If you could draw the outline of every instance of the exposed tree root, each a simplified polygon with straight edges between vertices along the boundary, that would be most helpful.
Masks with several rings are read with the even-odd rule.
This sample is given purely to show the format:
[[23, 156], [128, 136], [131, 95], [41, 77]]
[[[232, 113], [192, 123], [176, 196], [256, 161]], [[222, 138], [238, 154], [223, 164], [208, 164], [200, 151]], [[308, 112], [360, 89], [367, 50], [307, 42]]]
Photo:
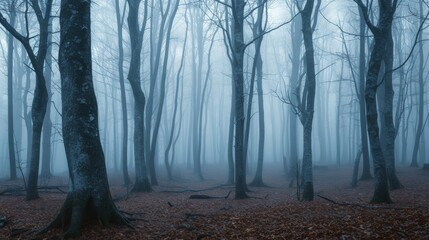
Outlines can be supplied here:
[[18, 235], [20, 239], [25, 238], [32, 238], [29, 236], [35, 232], [36, 231], [32, 229], [22, 228], [12, 228], [10, 236], [13, 237], [18, 237]]
[[64, 238], [76, 237], [80, 235], [82, 225], [86, 221], [91, 221], [98, 220], [104, 226], [108, 226], [111, 224], [124, 225], [130, 228], [134, 228], [130, 223], [130, 219], [122, 215], [110, 198], [104, 199], [98, 199], [94, 197], [88, 192], [84, 191], [85, 192], [69, 193], [57, 217], [45, 228], [39, 231], [39, 235], [45, 233], [52, 229], [68, 225], [69, 227], [64, 234]]

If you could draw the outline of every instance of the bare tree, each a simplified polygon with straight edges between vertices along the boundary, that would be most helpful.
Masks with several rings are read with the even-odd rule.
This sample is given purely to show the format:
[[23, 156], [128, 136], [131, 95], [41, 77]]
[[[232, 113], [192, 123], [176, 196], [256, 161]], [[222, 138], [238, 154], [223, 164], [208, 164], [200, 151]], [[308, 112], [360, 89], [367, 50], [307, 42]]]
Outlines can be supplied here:
[[123, 34], [123, 29], [125, 13], [125, 5], [122, 14], [119, 3], [119, 0], [115, 0], [115, 7], [116, 19], [118, 35], [118, 50], [119, 54], [118, 59], [118, 69], [120, 88], [121, 97], [122, 119], [122, 137], [121, 160], [122, 170], [124, 182], [125, 185], [128, 185], [130, 182], [128, 171], [128, 158], [127, 154], [128, 144], [128, 122], [127, 103], [125, 89], [124, 64], [124, 57]]
[[359, 106], [360, 131], [361, 137], [361, 143], [363, 162], [363, 169], [362, 174], [360, 180], [366, 180], [372, 178], [370, 171], [370, 164], [368, 146], [368, 142], [367, 125], [365, 117], [366, 116], [365, 103], [365, 80], [366, 58], [366, 45], [365, 41], [366, 29], [366, 25], [364, 17], [361, 9], [359, 8], [359, 44], [359, 90], [358, 94]]
[[387, 0], [383, 1], [379, 0], [378, 7], [378, 13], [379, 15], [377, 25], [374, 25], [371, 20], [368, 11], [368, 6], [364, 4], [361, 0], [354, 0], [358, 5], [362, 11], [366, 23], [373, 35], [374, 39], [374, 45], [372, 49], [367, 72], [365, 95], [367, 114], [367, 120], [368, 134], [370, 142], [371, 152], [373, 157], [374, 167], [375, 189], [371, 202], [378, 203], [391, 203], [389, 192], [386, 165], [386, 159], [383, 153], [379, 133], [377, 106], [376, 99], [377, 88], [379, 84], [378, 79], [385, 54], [391, 35], [392, 24], [397, 5], [397, 0]]
[[[52, 4], [52, 0], [47, 0], [44, 7], [45, 12], [43, 13], [38, 0], [31, 0], [31, 5], [36, 15], [39, 25], [39, 38], [37, 55], [35, 54], [30, 41], [32, 38], [29, 33], [29, 24], [27, 20], [26, 25], [26, 34], [25, 36], [21, 34], [0, 14], [0, 24], [20, 42], [26, 50], [32, 65], [36, 74], [36, 84], [32, 106], [32, 112], [31, 110], [33, 127], [31, 151], [31, 158], [27, 192], [26, 199], [29, 200], [38, 198], [37, 186], [40, 160], [41, 133], [47, 107], [48, 95], [46, 87], [46, 83], [44, 73], [45, 60], [48, 49], [49, 23], [50, 23]], [[28, 14], [29, 6], [28, 0], [25, 3], [25, 14]]]
[[95, 218], [104, 225], [114, 224], [128, 224], [127, 220], [119, 213], [111, 198], [107, 176], [105, 161], [99, 134], [97, 102], [93, 86], [92, 69], [90, 1], [84, 0], [61, 0], [61, 6], [60, 19], [61, 35], [59, 55], [59, 65], [61, 76], [62, 98], [62, 113], [63, 135], [70, 179], [70, 189], [60, 212], [55, 219], [45, 230], [61, 226], [65, 223], [69, 223], [69, 227], [63, 237], [72, 237], [79, 236], [84, 219]]
[[[7, 73], [8, 83], [7, 87], [8, 97], [8, 135], [9, 159], [10, 175], [10, 179], [13, 180], [17, 179], [16, 168], [15, 141], [14, 136], [14, 129], [13, 114], [14, 110], [13, 101], [13, 63], [14, 63], [13, 59], [14, 39], [13, 35], [10, 33], [8, 33], [7, 40]], [[7, 6], [9, 14], [9, 21], [11, 26], [14, 27], [16, 20], [16, 13], [17, 9], [16, 8], [17, 2], [14, 0], [8, 3]]]
[[[172, 172], [172, 159], [170, 162], [169, 157], [169, 156], [171, 148], [173, 145], [174, 136], [175, 132], [177, 113], [179, 106], [178, 100], [179, 96], [179, 88], [181, 83], [180, 81], [181, 77], [183, 80], [183, 74], [185, 61], [186, 47], [185, 48], [188, 38], [188, 22], [186, 21], [185, 37], [182, 49], [182, 54], [179, 68], [176, 77], [176, 82], [174, 98], [174, 105], [173, 114], [170, 133], [169, 136], [167, 146], [164, 155], [164, 162], [166, 167], [168, 179], [171, 180], [173, 179]], [[185, 12], [185, 16], [186, 18], [186, 14]], [[182, 86], [183, 88], [183, 84], [182, 82]]]
[[[303, 126], [304, 145], [302, 167], [302, 176], [303, 200], [312, 201], [314, 197], [312, 166], [312, 129], [314, 110], [314, 104], [316, 89], [316, 77], [314, 57], [313, 36], [314, 27], [317, 21], [317, 16], [321, 1], [319, 0], [314, 10], [314, 0], [308, 0], [301, 11], [302, 26], [303, 38], [305, 50], [305, 72], [306, 76], [302, 98], [300, 105], [300, 120]], [[314, 22], [312, 18], [313, 11], [315, 15]]]
[[[158, 185], [157, 176], [156, 178], [155, 161], [156, 149], [161, 121], [165, 96], [167, 72], [168, 61], [169, 57], [170, 41], [171, 31], [180, 1], [181, 0], [175, 0], [174, 4], [171, 0], [169, 0], [166, 9], [163, 11], [163, 3], [161, 3], [161, 12], [162, 18], [158, 38], [158, 43], [155, 60], [158, 63], [155, 63], [155, 69], [151, 73], [151, 83], [154, 87], [157, 78], [158, 70], [161, 58], [161, 51], [163, 44], [165, 44], [160, 79], [160, 89], [158, 107], [158, 111], [155, 117], [153, 132], [150, 141], [150, 148], [148, 149], [149, 153], [148, 164], [151, 182], [152, 185]], [[152, 119], [154, 98], [155, 95], [153, 87], [149, 95], [148, 106], [148, 112], [145, 119]], [[150, 134], [151, 130], [151, 123], [147, 127], [147, 134]], [[165, 31], [165, 41], [162, 40], [163, 34]]]
[[[302, 19], [298, 17], [293, 20], [291, 28], [291, 46], [292, 52], [290, 58], [291, 63], [290, 88], [289, 92], [290, 98], [290, 108], [292, 113], [294, 112], [294, 106], [297, 106], [300, 99], [300, 91], [301, 79], [300, 74], [302, 45]], [[289, 174], [288, 172], [290, 182], [289, 186], [291, 187], [296, 177], [298, 162], [298, 141], [295, 140], [298, 139], [298, 119], [297, 114], [289, 114], [289, 134], [290, 138], [289, 142], [290, 146], [289, 163]], [[296, 15], [295, 7], [289, 6], [291, 15]]]
[[[130, 83], [134, 98], [134, 147], [135, 169], [135, 173], [136, 179], [134, 184], [133, 191], [142, 192], [140, 191], [147, 192], [152, 191], [148, 176], [145, 157], [144, 142], [144, 135], [145, 131], [144, 126], [144, 111], [146, 99], [141, 87], [140, 73], [141, 65], [141, 53], [144, 33], [146, 26], [148, 15], [148, 0], [144, 0], [144, 9], [142, 26], [139, 28], [139, 9], [141, 0], [127, 0], [129, 6], [128, 19], [127, 18], [128, 23], [131, 45], [131, 60], [128, 75], [128, 79]], [[148, 128], [147, 131], [151, 131]]]
[[[263, 17], [266, 7], [263, 0], [259, 0], [255, 3], [260, 6], [257, 10], [257, 18], [252, 27], [253, 38], [257, 39], [254, 44], [255, 46], [255, 55], [253, 63], [251, 81], [255, 78], [255, 74], [256, 75], [258, 103], [259, 130], [258, 148], [258, 152], [257, 167], [255, 176], [250, 185], [259, 187], [266, 186], [263, 182], [262, 176], [263, 170], [264, 150], [265, 144], [265, 124], [264, 117], [263, 84], [262, 85], [263, 77], [263, 61], [261, 55], [261, 48], [263, 37], [258, 37], [266, 28], [268, 20], [268, 16], [266, 16], [265, 24], [263, 24]], [[248, 113], [250, 113], [251, 107], [248, 108]], [[250, 120], [250, 115], [248, 114], [247, 118]], [[248, 128], [250, 128], [250, 122], [248, 122]], [[251, 88], [251, 97], [253, 94]], [[249, 99], [249, 103], [251, 102]]]
[[42, 157], [41, 176], [45, 178], [51, 178], [51, 158], [52, 144], [51, 140], [52, 130], [51, 111], [52, 91], [52, 30], [52, 18], [50, 16], [48, 26], [48, 39], [47, 41], [48, 47], [45, 59], [45, 64], [46, 66], [44, 70], [44, 74], [46, 82], [47, 95], [48, 97], [46, 109], [46, 115], [43, 123], [42, 142]]
[[[418, 51], [419, 57], [419, 62], [418, 85], [419, 92], [418, 103], [418, 121], [413, 149], [412, 156], [411, 167], [418, 167], [418, 156], [419, 149], [421, 152], [420, 145], [421, 139], [423, 132], [424, 116], [423, 118], [424, 112], [424, 79], [423, 75], [424, 67], [424, 59], [423, 38], [422, 36], [424, 31], [420, 31], [418, 38], [419, 44], [418, 42], [419, 53]], [[420, 21], [424, 21], [423, 16], [423, 1], [419, 1]]]

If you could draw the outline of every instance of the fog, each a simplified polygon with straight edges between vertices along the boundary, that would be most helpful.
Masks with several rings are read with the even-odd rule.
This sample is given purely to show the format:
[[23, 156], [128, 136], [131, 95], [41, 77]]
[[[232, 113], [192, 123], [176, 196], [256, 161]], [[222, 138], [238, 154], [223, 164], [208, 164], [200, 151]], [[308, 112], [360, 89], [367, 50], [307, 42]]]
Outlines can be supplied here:
[[[228, 171], [228, 147], [231, 110], [234, 106], [232, 90], [233, 79], [226, 33], [230, 28], [225, 21], [224, 6], [217, 1], [187, 1], [181, 0], [172, 24], [171, 33], [167, 49], [167, 22], [160, 34], [161, 17], [160, 11], [167, 11], [167, 20], [171, 17], [174, 1], [150, 1], [141, 55], [141, 86], [146, 97], [145, 120], [145, 142], [150, 141], [150, 146], [155, 145], [155, 170], [160, 179], [166, 180], [165, 152], [172, 137], [172, 146], [168, 153], [173, 177], [179, 177], [185, 169], [195, 169], [195, 159], [200, 157], [202, 174], [215, 166]], [[358, 91], [359, 61], [359, 15], [357, 5], [352, 1], [337, 0], [333, 1], [322, 1], [313, 34], [316, 81], [316, 89], [312, 137], [312, 165], [353, 166], [355, 157], [361, 146]], [[291, 137], [291, 118], [298, 118], [291, 99], [294, 94], [292, 81], [293, 57], [293, 25], [299, 17], [298, 10], [293, 1], [269, 0], [262, 19], [266, 25], [260, 49], [262, 62], [262, 91], [265, 126], [263, 164], [276, 163], [287, 171], [294, 168], [291, 153], [291, 143], [297, 143], [298, 163], [303, 159], [303, 127], [298, 119], [296, 126], [297, 137]], [[127, 20], [128, 6], [123, 0], [119, 1], [123, 34], [125, 92], [128, 119], [123, 119], [118, 62], [119, 56], [115, 1], [92, 1], [92, 47], [94, 88], [97, 98], [99, 117], [99, 132], [105, 156], [109, 176], [122, 174], [122, 163], [123, 121], [128, 121], [128, 134], [127, 163], [130, 174], [134, 177], [134, 103], [133, 92], [127, 79], [131, 56], [130, 37]], [[427, 92], [427, 45], [424, 40], [428, 37], [427, 22], [423, 24], [421, 42], [415, 38], [419, 31], [420, 14], [424, 16], [428, 6], [423, 5], [423, 14], [419, 13], [418, 1], [400, 1], [393, 24], [394, 54], [393, 67], [404, 65], [393, 72], [393, 118], [396, 119], [395, 160], [398, 166], [410, 166], [419, 122], [419, 94]], [[22, 167], [25, 178], [29, 167], [27, 131], [23, 102], [27, 104], [27, 112], [31, 106], [35, 84], [35, 75], [21, 44], [14, 39], [13, 118], [17, 165]], [[46, 57], [53, 59], [52, 65], [46, 67], [52, 74], [51, 86], [52, 92], [51, 107], [46, 116], [52, 120], [52, 132], [50, 138], [50, 171], [52, 175], [67, 175], [67, 162], [62, 139], [60, 74], [57, 62], [60, 30], [58, 19], [54, 18], [52, 24], [52, 54]], [[0, 178], [6, 179], [10, 177], [10, 166], [8, 144], [7, 37], [5, 28], [0, 28], [0, 96]], [[258, 88], [256, 82], [253, 91], [247, 159], [247, 172], [249, 180], [253, 179], [258, 159], [259, 121]], [[255, 52], [251, 26], [258, 16], [254, 10], [244, 22], [244, 41], [249, 44], [244, 54], [244, 104], [247, 111]], [[418, 165], [422, 166], [427, 156], [425, 149], [429, 148], [427, 120], [428, 112], [428, 97], [424, 94], [423, 109], [424, 122], [418, 150]], [[299, 73], [300, 82], [305, 80], [304, 46], [301, 42]], [[36, 36], [38, 32], [34, 11], [29, 10], [30, 36]], [[373, 37], [367, 28], [365, 36], [367, 63], [373, 44]], [[24, 34], [23, 23], [24, 15], [18, 11], [16, 29]], [[54, 1], [53, 16], [59, 16], [59, 3]], [[247, 1], [246, 12], [257, 5], [257, 1]], [[423, 71], [424, 83], [422, 90], [419, 84], [419, 71]], [[36, 37], [30, 39], [33, 48], [38, 49], [38, 41]], [[149, 101], [153, 103], [152, 112], [147, 112]], [[1, 13], [9, 20], [8, 13], [3, 7]], [[378, 13], [374, 11], [370, 16], [375, 22]], [[143, 20], [143, 6], [141, 6], [139, 23]], [[159, 131], [154, 128], [160, 115]], [[424, 52], [424, 61], [421, 65], [420, 51]], [[200, 153], [195, 153], [198, 146], [200, 140], [201, 144]], [[164, 88], [162, 82], [163, 73], [166, 79]], [[155, 80], [151, 90], [151, 77]], [[163, 90], [166, 98], [161, 101]], [[31, 87], [26, 90], [26, 81]], [[24, 100], [25, 91], [29, 96]], [[148, 120], [152, 126], [148, 130]], [[263, 176], [271, 173], [263, 171]]]

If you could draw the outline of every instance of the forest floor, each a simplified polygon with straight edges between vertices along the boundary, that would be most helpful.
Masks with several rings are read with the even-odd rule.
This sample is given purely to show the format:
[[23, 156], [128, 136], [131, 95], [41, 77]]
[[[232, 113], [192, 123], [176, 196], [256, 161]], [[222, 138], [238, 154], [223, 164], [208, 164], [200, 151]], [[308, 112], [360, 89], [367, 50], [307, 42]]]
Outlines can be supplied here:
[[[183, 169], [180, 179], [172, 183], [161, 179], [160, 186], [155, 187], [153, 193], [131, 193], [126, 200], [126, 188], [122, 185], [119, 177], [110, 178], [112, 195], [117, 205], [122, 211], [133, 214], [133, 229], [122, 226], [103, 227], [99, 224], [84, 225], [80, 239], [303, 239], [429, 239], [429, 171], [400, 166], [397, 171], [404, 188], [390, 192], [394, 204], [376, 205], [368, 204], [373, 192], [373, 180], [359, 182], [356, 188], [350, 188], [351, 167], [338, 168], [332, 166], [314, 169], [315, 192], [316, 196], [314, 202], [302, 202], [296, 200], [296, 188], [289, 188], [287, 178], [281, 173], [282, 167], [268, 165], [265, 169], [264, 181], [269, 187], [250, 187], [249, 199], [241, 200], [234, 200], [234, 187], [222, 185], [226, 178], [215, 169], [204, 173], [207, 180], [199, 182], [184, 178], [189, 173]], [[43, 235], [34, 235], [35, 230], [40, 229], [48, 225], [58, 212], [66, 195], [57, 189], [41, 190], [39, 199], [26, 202], [22, 194], [3, 194], [0, 198], [0, 215], [7, 217], [7, 223], [0, 231], [0, 239], [59, 239], [64, 229], [55, 229]], [[40, 181], [47, 186], [64, 186], [60, 189], [67, 189], [67, 177], [56, 177], [47, 182]], [[2, 180], [0, 184], [0, 191], [22, 184], [18, 181], [14, 182]], [[191, 195], [201, 194], [217, 197], [224, 197], [231, 191], [229, 198], [203, 199], [190, 199]], [[189, 190], [210, 189], [203, 191], [189, 191]], [[335, 202], [329, 201], [321, 197], [327, 198]]]

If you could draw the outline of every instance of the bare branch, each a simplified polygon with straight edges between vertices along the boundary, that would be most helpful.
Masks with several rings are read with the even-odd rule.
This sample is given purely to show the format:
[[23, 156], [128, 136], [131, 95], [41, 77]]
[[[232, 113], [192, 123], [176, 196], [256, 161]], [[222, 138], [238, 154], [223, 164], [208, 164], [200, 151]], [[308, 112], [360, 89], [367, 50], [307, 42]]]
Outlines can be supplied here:
[[368, 7], [360, 0], [352, 0], [358, 5], [362, 12], [364, 17], [364, 19], [368, 27], [371, 31], [374, 34], [378, 34], [380, 31], [380, 29], [375, 26], [371, 21], [368, 14]]

